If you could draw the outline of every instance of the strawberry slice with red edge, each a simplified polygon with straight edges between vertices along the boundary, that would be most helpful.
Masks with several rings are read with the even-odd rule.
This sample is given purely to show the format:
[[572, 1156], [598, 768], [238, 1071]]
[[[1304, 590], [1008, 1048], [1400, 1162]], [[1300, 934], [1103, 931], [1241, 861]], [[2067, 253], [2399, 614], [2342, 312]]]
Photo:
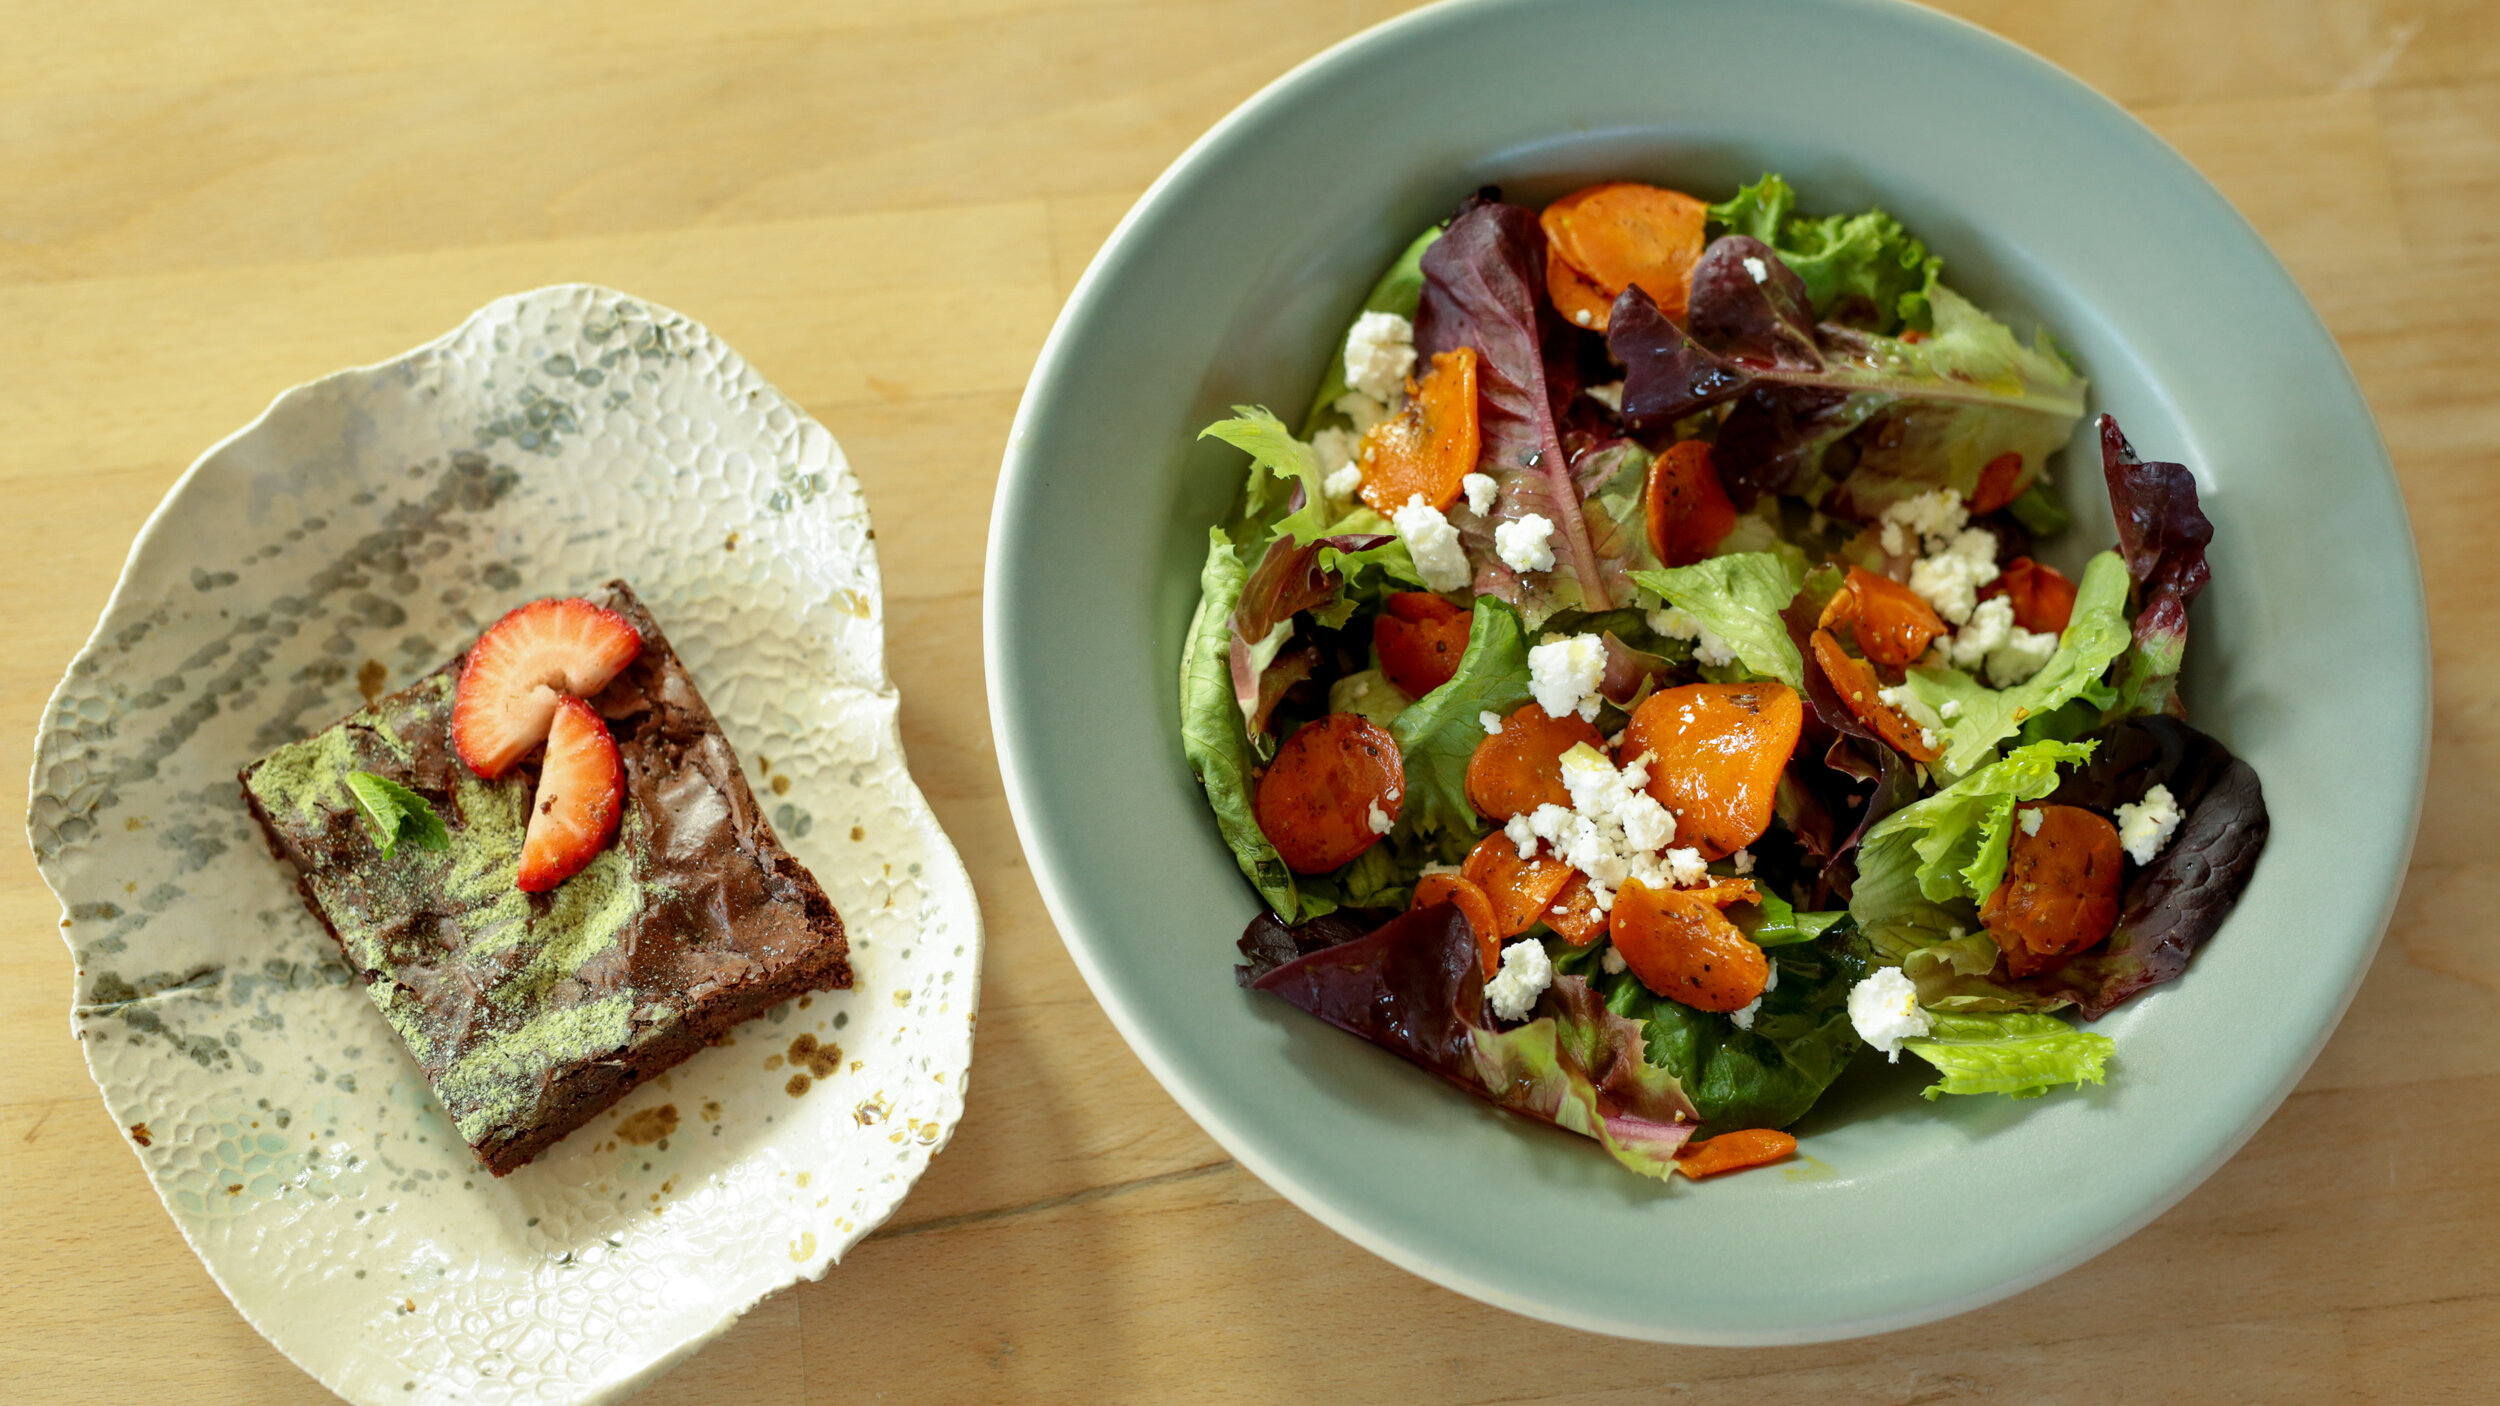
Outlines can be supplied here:
[[533, 802], [518, 869], [518, 889], [535, 894], [553, 889], [587, 865], [616, 834], [623, 809], [624, 781], [619, 751], [605, 722], [584, 700], [566, 695], [557, 699], [547, 738], [547, 750]]
[[583, 698], [595, 695], [640, 655], [643, 641], [630, 623], [615, 612], [577, 597], [535, 600], [512, 611], [490, 628], [469, 651], [461, 672], [451, 722], [452, 743], [463, 761], [480, 777], [491, 780], [504, 776], [545, 738], [564, 695]]

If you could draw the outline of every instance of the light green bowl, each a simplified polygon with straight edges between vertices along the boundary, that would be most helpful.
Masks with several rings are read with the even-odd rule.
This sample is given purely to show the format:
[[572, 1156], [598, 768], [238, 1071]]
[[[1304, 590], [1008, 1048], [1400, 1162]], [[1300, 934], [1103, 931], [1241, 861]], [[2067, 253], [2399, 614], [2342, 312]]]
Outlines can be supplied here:
[[[2383, 446], [2336, 346], [2282, 268], [2221, 196], [2155, 136], [2079, 82], [1977, 29], [1906, 5], [1839, 0], [1728, 4], [1691, 0], [1487, 0], [1431, 8], [1372, 31], [1298, 68], [1219, 124], [1152, 187], [1094, 261], [1051, 335], [1016, 419], [993, 512], [985, 612], [988, 677], [1001, 765], [1024, 849], [1076, 963], [1135, 1051], [1189, 1113], [1254, 1173], [1334, 1229], [1426, 1278], [1494, 1304], [1603, 1333], [1719, 1345], [1797, 1342], [1876, 1332], [1967, 1310], [2048, 1278], [2113, 1244], [2170, 1206], [2233, 1153], [2287, 1094], [2335, 1025], [2382, 934], [2414, 832], [2427, 735], [2427, 638], [2417, 561]], [[2186, 975], [2101, 1021], [2118, 1050], [2107, 1087], [2034, 1101], [1917, 1099], [1918, 1077], [1867, 1059], [1803, 1125], [1800, 1163], [1704, 1184], [1658, 1185], [1623, 1172], [1592, 1143], [1491, 1110], [1393, 1057], [1233, 982], [1233, 941], [1255, 908], [1184, 762], [1176, 722], [1177, 659], [1206, 535], [1242, 480], [1242, 456], [1192, 437], [1233, 403], [1264, 403], [1297, 420], [1368, 283], [1415, 232], [1487, 181], [1535, 202], [1599, 177], [1656, 179], [1717, 198], [1764, 169], [1786, 173], [1814, 211], [1888, 207], [1945, 255], [1948, 279], [1987, 308], [2052, 327], [2144, 455], [2191, 464], [2217, 529], [2211, 587], [2195, 607], [2188, 692], [2196, 718], [2257, 767], [2273, 813], [2272, 842], [2238, 911]], [[2060, 547], [2073, 560], [2111, 540], [2095, 455], [2080, 435], [2062, 475], [2078, 524]]]

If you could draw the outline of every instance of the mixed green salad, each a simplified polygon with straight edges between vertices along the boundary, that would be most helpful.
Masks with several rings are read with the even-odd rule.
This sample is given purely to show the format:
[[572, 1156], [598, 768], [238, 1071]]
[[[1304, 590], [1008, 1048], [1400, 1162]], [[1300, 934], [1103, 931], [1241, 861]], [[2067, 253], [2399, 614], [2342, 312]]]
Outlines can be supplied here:
[[1484, 190], [1414, 241], [1372, 288], [1299, 425], [1246, 406], [1205, 431], [1251, 457], [1239, 505], [1213, 529], [1182, 667], [1183, 742], [1222, 836], [1266, 906], [1241, 939], [1240, 978], [1496, 1103], [1593, 1137], [1636, 1172], [1703, 1176], [1787, 1156], [1790, 1125], [1867, 1049], [1934, 1066], [1928, 1097], [2042, 1093], [2105, 1079], [2114, 1042], [2077, 1025], [2178, 974], [2237, 902], [2267, 838], [2267, 813], [2254, 771], [2186, 722], [2178, 687], [2190, 602], [2206, 583], [2210, 529], [2184, 466], [2140, 460], [2108, 416], [2097, 431], [2119, 541], [2068, 577], [2040, 553], [2067, 525], [2047, 472], [2084, 412], [2086, 383], [2043, 334], [2028, 345], [1942, 281], [1942, 259], [1882, 211], [1808, 218], [1775, 174], [1716, 204], [1654, 185], [1608, 181], [1531, 210]]

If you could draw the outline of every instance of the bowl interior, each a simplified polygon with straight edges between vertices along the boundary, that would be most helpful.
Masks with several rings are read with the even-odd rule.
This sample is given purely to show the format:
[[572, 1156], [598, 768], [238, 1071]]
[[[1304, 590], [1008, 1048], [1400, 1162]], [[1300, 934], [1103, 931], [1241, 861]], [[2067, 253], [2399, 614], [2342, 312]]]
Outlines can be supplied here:
[[[1982, 31], [1903, 5], [1807, 0], [1737, 7], [1676, 0], [1495, 1], [1434, 7], [1355, 39], [1289, 75], [1212, 131], [1141, 201], [1074, 294], [1030, 384], [1002, 475], [988, 580], [990, 680], [1004, 772], [1026, 849], [1072, 953], [1126, 1036], [1181, 1103], [1254, 1171], [1333, 1227], [1427, 1277], [1489, 1301], [1602, 1332], [1741, 1344], [1837, 1337], [1935, 1318], [2015, 1291], [2108, 1246], [2176, 1200], [2252, 1133], [2324, 1042], [2373, 952], [2410, 845], [2426, 736], [2426, 645], [2417, 562], [2382, 446], [2335, 345], [2278, 263], [2215, 191], [2146, 129], [2072, 79]], [[1595, 178], [1647, 178], [1717, 199], [1764, 170], [1784, 172], [1813, 214], [1884, 205], [1945, 256], [1947, 281], [2018, 328], [2049, 327], [2144, 454], [2190, 464], [2216, 526], [2213, 586], [2196, 606], [2188, 688], [2194, 718], [2254, 764], [2268, 789], [2274, 838], [2239, 911], [2187, 976], [2100, 1023], [2119, 1043], [2108, 1087], [2024, 1104], [1990, 1098], [1923, 1103], [1912, 1072], [1862, 1064], [1802, 1126], [1808, 1155], [1786, 1170], [1697, 1187], [1642, 1182], [1581, 1140], [1496, 1113], [1391, 1057], [1233, 985], [1231, 942], [1256, 909], [1180, 753], [1176, 675], [1206, 536], [1241, 484], [1242, 455], [1192, 436], [1234, 404], [1264, 404], [1298, 420], [1339, 333], [1377, 272], [1414, 233], [1486, 182], [1533, 203]], [[2069, 568], [2112, 539], [2096, 456], [2080, 431], [2059, 475], [2077, 524], [2050, 555]], [[2042, 1203], [2042, 1169], [2092, 1167]]]

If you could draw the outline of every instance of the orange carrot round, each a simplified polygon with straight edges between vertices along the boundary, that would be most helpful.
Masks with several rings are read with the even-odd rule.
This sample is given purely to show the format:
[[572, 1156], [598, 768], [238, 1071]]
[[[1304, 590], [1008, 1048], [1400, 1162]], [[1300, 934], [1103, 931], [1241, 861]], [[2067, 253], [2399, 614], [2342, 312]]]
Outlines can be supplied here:
[[2011, 600], [2015, 623], [2025, 630], [2061, 635], [2070, 622], [2078, 591], [2075, 583], [2053, 568], [2027, 557], [2017, 557], [2003, 569], [1998, 579], [1979, 591], [1980, 600], [2003, 594]]
[[1543, 919], [1554, 932], [1574, 947], [1586, 947], [1607, 933], [1609, 915], [1600, 911], [1585, 876], [1574, 869], [1561, 891], [1544, 913]]
[[1477, 358], [1473, 347], [1462, 346], [1433, 356], [1431, 367], [1420, 383], [1409, 380], [1407, 407], [1377, 424], [1363, 439], [1358, 451], [1364, 478], [1359, 492], [1365, 504], [1388, 516], [1417, 496], [1434, 508], [1447, 509], [1461, 495], [1464, 476], [1476, 469], [1480, 448], [1477, 391]]
[[1569, 864], [1540, 855], [1520, 860], [1515, 844], [1499, 830], [1477, 843], [1462, 867], [1462, 875], [1486, 894], [1493, 905], [1495, 929], [1503, 940], [1518, 935], [1542, 920], [1572, 879], [1579, 876]]
[[1550, 251], [1546, 264], [1547, 289], [1551, 300], [1562, 317], [1576, 326], [1602, 332], [1608, 324], [1612, 298], [1564, 259], [1553, 255]]
[[1497, 974], [1501, 959], [1501, 935], [1492, 901], [1482, 888], [1459, 874], [1433, 873], [1419, 878], [1413, 893], [1411, 908], [1422, 908], [1443, 902], [1453, 903], [1466, 918], [1474, 935], [1484, 978], [1489, 981]]
[[1404, 792], [1402, 756], [1389, 732], [1357, 714], [1340, 713], [1307, 724], [1286, 741], [1258, 783], [1254, 809], [1262, 831], [1294, 873], [1321, 874], [1340, 868], [1376, 843], [1400, 814]]
[[1714, 466], [1711, 447], [1701, 440], [1682, 440], [1670, 446], [1652, 462], [1645, 483], [1646, 522], [1651, 546], [1664, 565], [1671, 568], [1694, 564], [1708, 557], [1735, 525], [1737, 515]]
[[1981, 922], [2004, 952], [2009, 973], [2024, 978], [2055, 967], [2066, 957], [2099, 943], [2112, 932], [2120, 910], [2122, 850], [2117, 830], [2107, 818], [2083, 808], [2059, 805], [2024, 805], [2017, 814], [2040, 816], [2033, 831], [2018, 823], [2012, 834], [2004, 879], [1980, 909]]
[[1797, 1142], [1793, 1135], [1773, 1129], [1742, 1129], [1708, 1139], [1687, 1142], [1676, 1154], [1677, 1171], [1697, 1179], [1775, 1162], [1794, 1154]]
[[1374, 620], [1373, 642], [1388, 680], [1410, 698], [1420, 698], [1446, 683], [1455, 674], [1465, 650], [1472, 623], [1472, 614], [1438, 595], [1424, 592], [1402, 592], [1389, 596], [1384, 612]]
[[1935, 638], [1949, 631], [1925, 600], [1897, 581], [1852, 565], [1840, 590], [1834, 595], [1821, 616], [1821, 627], [1832, 628], [1845, 621], [1852, 626], [1858, 647], [1870, 661], [1895, 670], [1905, 669], [1918, 660]]
[[[1560, 257], [1604, 295], [1608, 304], [1628, 286], [1640, 285], [1667, 316], [1680, 322], [1686, 315], [1692, 269], [1703, 252], [1708, 205], [1682, 192], [1632, 182], [1608, 182], [1581, 188], [1553, 202], [1539, 215], [1548, 240], [1549, 263]], [[1603, 312], [1589, 325], [1603, 331], [1606, 321]]]
[[2019, 452], [2007, 451], [1990, 460], [1984, 467], [1967, 504], [1968, 511], [1974, 515], [1993, 512], [2011, 503], [2023, 491], [2025, 460]]
[[1880, 698], [1881, 682], [1868, 662], [1847, 654], [1829, 629], [1815, 629], [1810, 641], [1816, 661], [1844, 705], [1866, 726], [1901, 754], [1915, 761], [1932, 762], [1942, 753], [1923, 738], [1922, 729]]
[[1575, 745], [1603, 746], [1603, 738], [1594, 725], [1574, 714], [1556, 720], [1535, 703], [1528, 703], [1504, 720], [1501, 732], [1486, 736], [1471, 756], [1464, 780], [1469, 803], [1481, 814], [1499, 823], [1548, 803], [1568, 808], [1572, 803], [1561, 779], [1560, 758]]
[[1635, 975], [1653, 993], [1702, 1010], [1735, 1011], [1761, 995], [1768, 981], [1768, 958], [1706, 897], [1696, 892], [1651, 888], [1635, 880], [1626, 883], [1615, 895], [1609, 926], [1613, 944]]
[[1676, 815], [1675, 844], [1697, 848], [1706, 859], [1722, 858], [1762, 837], [1772, 818], [1779, 778], [1796, 746], [1804, 718], [1800, 697], [1782, 683], [1767, 682], [1688, 685], [1655, 693], [1635, 711], [1617, 755], [1626, 762], [1648, 755], [1647, 791]]

